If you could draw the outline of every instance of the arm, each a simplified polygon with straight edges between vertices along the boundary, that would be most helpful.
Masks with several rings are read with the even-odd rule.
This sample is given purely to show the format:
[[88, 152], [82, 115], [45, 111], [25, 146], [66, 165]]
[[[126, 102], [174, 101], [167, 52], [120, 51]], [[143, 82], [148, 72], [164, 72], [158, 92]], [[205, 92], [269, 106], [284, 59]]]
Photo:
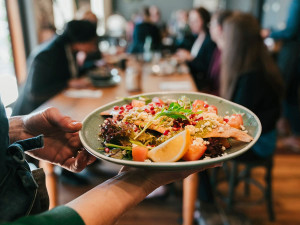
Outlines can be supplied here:
[[73, 120], [69, 117], [62, 115], [56, 108], [48, 108], [46, 110], [25, 116], [12, 117], [9, 121], [9, 126], [10, 128], [9, 133], [10, 143], [29, 138], [42, 134], [44, 135], [44, 148], [25, 152], [29, 155], [35, 158], [44, 160], [61, 166], [71, 171], [78, 172], [82, 170], [89, 164], [96, 160], [95, 158], [83, 150], [79, 137], [78, 132], [82, 127], [81, 123]]
[[300, 28], [300, 3], [298, 0], [294, 0], [291, 4], [289, 9], [288, 16], [286, 24], [286, 28], [284, 30], [273, 32], [270, 35], [270, 37], [276, 39], [289, 40], [295, 38]]
[[166, 172], [158, 171], [150, 171], [139, 169], [131, 169], [123, 172], [111, 179], [99, 185], [66, 205], [68, 207], [59, 207], [45, 213], [38, 215], [22, 218], [14, 222], [6, 225], [29, 225], [63, 224], [82, 225], [83, 223], [87, 225], [110, 225], [115, 224], [120, 217], [127, 211], [139, 203], [149, 194], [158, 187], [171, 182], [182, 179], [193, 173], [202, 171], [202, 170], [220, 165], [220, 164], [194, 170], [190, 170]]
[[204, 170], [205, 168], [196, 170], [174, 171], [170, 172], [138, 170], [132, 170], [124, 172], [102, 184], [76, 199], [68, 204], [67, 205], [77, 211], [84, 221], [86, 225], [108, 225], [113, 224], [127, 211], [139, 203], [149, 194], [158, 187], [174, 181], [182, 179], [193, 173]]

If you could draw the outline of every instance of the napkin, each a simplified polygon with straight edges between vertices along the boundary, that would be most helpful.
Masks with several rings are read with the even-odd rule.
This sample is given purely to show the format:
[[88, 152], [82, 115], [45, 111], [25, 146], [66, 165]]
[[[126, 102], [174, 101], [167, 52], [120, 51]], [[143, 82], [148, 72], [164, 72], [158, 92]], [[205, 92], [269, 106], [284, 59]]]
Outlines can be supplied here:
[[66, 90], [64, 93], [65, 96], [73, 98], [100, 98], [102, 96], [103, 92], [100, 90], [81, 89], [69, 89], [71, 90]]
[[170, 81], [168, 82], [163, 82], [159, 85], [161, 90], [166, 91], [191, 91], [192, 88], [190, 82], [186, 81]]

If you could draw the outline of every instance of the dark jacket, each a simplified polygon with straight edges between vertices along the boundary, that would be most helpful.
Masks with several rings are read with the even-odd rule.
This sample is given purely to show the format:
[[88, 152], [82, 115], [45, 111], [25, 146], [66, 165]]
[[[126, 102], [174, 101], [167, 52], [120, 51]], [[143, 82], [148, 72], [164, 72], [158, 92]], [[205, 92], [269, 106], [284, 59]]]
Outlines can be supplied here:
[[21, 115], [28, 114], [50, 98], [58, 93], [66, 87], [68, 81], [71, 77], [71, 74], [67, 57], [65, 49], [65, 42], [61, 36], [58, 36], [50, 41], [42, 45], [30, 56], [28, 70], [29, 68], [27, 80], [20, 93], [20, 95], [14, 107], [13, 111], [13, 115]]
[[212, 57], [215, 47], [216, 49], [216, 44], [212, 41], [210, 35], [206, 34], [205, 38], [201, 47], [197, 55], [192, 61], [188, 61], [187, 64], [193, 77], [199, 91], [200, 90], [201, 90], [208, 85], [209, 81], [208, 72]]
[[260, 120], [262, 124], [262, 134], [266, 133], [275, 129], [276, 123], [279, 118], [281, 110], [281, 106], [279, 94], [270, 84], [263, 72], [255, 71], [251, 71], [241, 75], [237, 83], [236, 88], [233, 95], [232, 100], [233, 101], [246, 107], [256, 114]]
[[130, 47], [129, 52], [132, 53], [143, 53], [144, 51], [144, 44], [147, 36], [149, 36], [152, 38], [152, 42], [151, 49], [154, 50], [160, 50], [161, 44], [161, 37], [159, 29], [154, 25], [150, 23], [146, 22], [142, 22], [144, 23], [138, 24], [136, 25], [134, 29], [133, 36], [133, 41], [131, 46]]

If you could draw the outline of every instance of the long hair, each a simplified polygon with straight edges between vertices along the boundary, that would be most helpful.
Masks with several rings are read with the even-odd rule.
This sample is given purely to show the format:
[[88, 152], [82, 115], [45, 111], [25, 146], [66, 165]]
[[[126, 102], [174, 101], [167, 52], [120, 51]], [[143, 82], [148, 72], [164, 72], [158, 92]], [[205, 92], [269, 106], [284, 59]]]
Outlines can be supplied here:
[[252, 71], [257, 71], [262, 73], [262, 74], [268, 82], [277, 93], [281, 94], [283, 90], [281, 76], [279, 70], [274, 61], [271, 57], [260, 35], [260, 26], [257, 20], [252, 15], [239, 12], [235, 12], [224, 22], [223, 27], [224, 46], [222, 50], [221, 77], [221, 85], [220, 92], [221, 96], [227, 99], [231, 99], [235, 89], [239, 76], [244, 73]]

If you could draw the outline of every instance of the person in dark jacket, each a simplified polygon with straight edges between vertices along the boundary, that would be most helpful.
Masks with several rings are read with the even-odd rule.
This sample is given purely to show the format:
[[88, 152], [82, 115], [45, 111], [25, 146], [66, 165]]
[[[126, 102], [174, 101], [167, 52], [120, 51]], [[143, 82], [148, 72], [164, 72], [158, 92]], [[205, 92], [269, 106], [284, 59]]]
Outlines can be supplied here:
[[27, 80], [20, 93], [20, 95], [13, 109], [13, 115], [23, 115], [31, 112], [43, 103], [61, 91], [68, 86], [68, 82], [73, 78], [78, 78], [78, 70], [75, 56], [76, 52], [81, 51], [88, 53], [93, 51], [97, 48], [96, 41], [97, 36], [96, 33], [96, 25], [88, 21], [78, 21], [74, 20], [67, 23], [62, 35], [59, 35], [55, 37], [50, 41], [38, 47], [31, 55], [29, 59], [28, 74]]
[[222, 46], [221, 80], [220, 95], [225, 98], [233, 101], [246, 107], [256, 114], [262, 123], [262, 134], [260, 138], [250, 151], [240, 157], [250, 160], [257, 158], [264, 158], [272, 156], [275, 150], [277, 134], [276, 129], [276, 124], [281, 112], [281, 100], [284, 91], [282, 79], [278, 68], [268, 52], [260, 34], [260, 27], [258, 22], [252, 15], [238, 12], [237, 11], [224, 22], [223, 31], [224, 44]]
[[279, 126], [279, 131], [284, 135], [289, 135], [281, 141], [285, 146], [294, 149], [292, 150], [300, 151], [300, 99], [299, 95], [300, 87], [300, 69], [299, 65], [300, 55], [300, 0], [292, 0], [289, 7], [288, 16], [286, 23], [286, 28], [282, 30], [269, 32], [264, 30], [263, 34], [272, 38], [277, 41], [282, 41], [282, 46], [279, 53], [277, 58], [277, 62], [283, 76], [285, 84], [286, 90], [285, 97], [283, 103], [283, 117], [280, 121]]
[[191, 52], [184, 49], [179, 49], [176, 54], [177, 59], [182, 62], [186, 62], [194, 79], [198, 89], [202, 90], [208, 86], [208, 73], [209, 67], [214, 50], [216, 46], [214, 42], [212, 41], [210, 36], [209, 31], [208, 25], [210, 21], [210, 14], [205, 8], [201, 7], [196, 9], [191, 10], [189, 14], [189, 25], [193, 34], [197, 37], [192, 47]]
[[147, 36], [151, 38], [151, 50], [161, 50], [161, 39], [160, 30], [151, 22], [149, 8], [147, 7], [143, 9], [143, 22], [135, 26], [133, 34], [133, 41], [130, 47], [129, 48], [129, 52], [132, 53], [143, 53], [144, 51], [144, 47]]

